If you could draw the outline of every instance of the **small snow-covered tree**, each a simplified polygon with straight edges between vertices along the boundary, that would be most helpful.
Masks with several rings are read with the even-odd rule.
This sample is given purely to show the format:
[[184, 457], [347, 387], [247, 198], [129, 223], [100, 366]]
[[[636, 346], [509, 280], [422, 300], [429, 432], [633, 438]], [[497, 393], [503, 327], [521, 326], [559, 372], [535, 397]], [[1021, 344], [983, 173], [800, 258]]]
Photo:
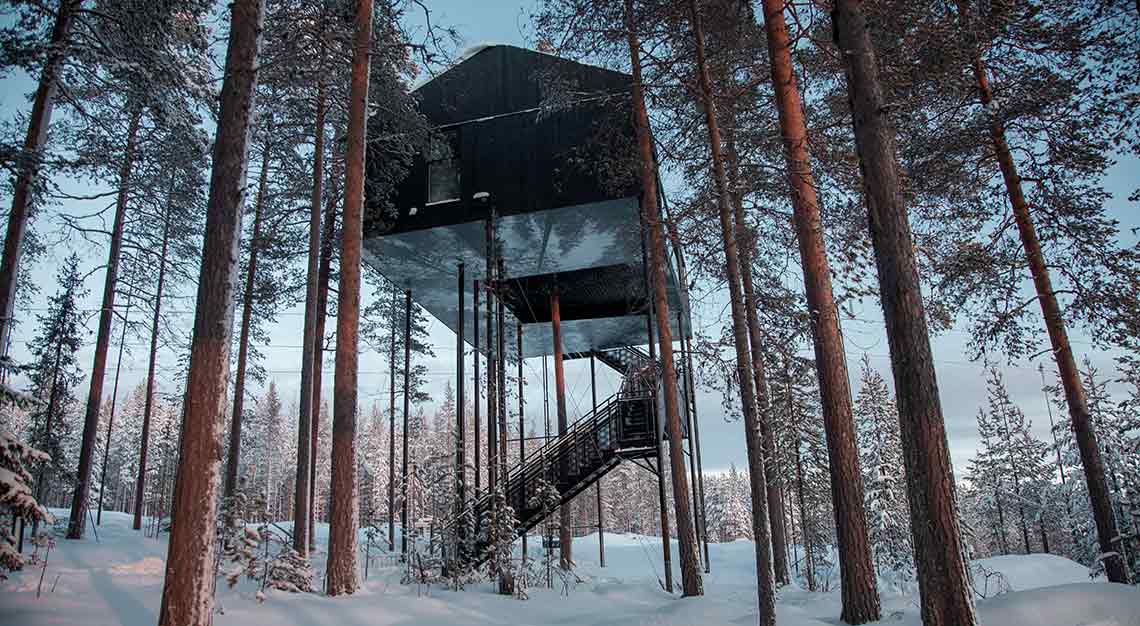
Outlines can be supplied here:
[[[24, 556], [16, 550], [17, 540], [11, 533], [12, 521], [18, 518], [27, 522], [41, 522], [49, 525], [54, 521], [50, 513], [38, 503], [32, 492], [33, 478], [30, 469], [32, 465], [45, 463], [49, 460], [48, 455], [29, 446], [7, 431], [0, 428], [0, 579], [5, 578], [5, 572], [20, 570], [24, 564]], [[32, 404], [31, 399], [4, 388], [4, 402], [19, 402], [26, 405]]]
[[486, 529], [489, 555], [488, 562], [490, 576], [497, 579], [500, 594], [509, 595], [514, 593], [514, 569], [512, 565], [512, 550], [518, 523], [513, 507], [509, 504], [501, 482], [496, 485], [492, 495], [492, 503], [483, 527]]
[[[1019, 537], [1022, 551], [1032, 552], [1039, 539], [1042, 549], [1046, 540], [1042, 534], [1046, 504], [1045, 496], [1051, 481], [1051, 469], [1045, 460], [1048, 449], [1045, 443], [1033, 436], [1030, 421], [1012, 400], [1000, 372], [992, 367], [987, 378], [987, 409], [978, 409], [978, 426], [982, 444], [969, 466], [971, 488], [967, 491], [975, 500], [972, 506], [991, 533], [989, 544], [991, 549], [1004, 555], [1013, 550], [1014, 541]], [[1014, 532], [1014, 539], [1010, 540], [1010, 530]]]
[[884, 379], [871, 365], [869, 357], [865, 353], [861, 363], [859, 392], [855, 400], [854, 410], [865, 490], [864, 494], [869, 536], [875, 564], [881, 577], [892, 571], [907, 580], [914, 577], [913, 553], [902, 451], [897, 408]]
[[751, 540], [753, 537], [748, 478], [743, 474], [732, 463], [728, 473], [723, 476], [723, 491], [721, 495], [720, 536], [722, 541], [731, 541], [739, 539]]

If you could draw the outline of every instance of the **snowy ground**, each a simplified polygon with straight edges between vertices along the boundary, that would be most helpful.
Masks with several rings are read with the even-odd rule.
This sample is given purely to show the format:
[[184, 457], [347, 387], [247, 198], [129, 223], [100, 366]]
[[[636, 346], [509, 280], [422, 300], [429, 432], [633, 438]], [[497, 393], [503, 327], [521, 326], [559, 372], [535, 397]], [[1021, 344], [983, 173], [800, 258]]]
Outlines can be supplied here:
[[[532, 589], [528, 602], [493, 594], [491, 584], [480, 584], [458, 593], [435, 587], [424, 592], [401, 584], [397, 568], [373, 566], [364, 588], [353, 597], [332, 599], [320, 595], [270, 592], [265, 604], [258, 605], [249, 585], [230, 590], [220, 581], [218, 595], [221, 612], [215, 616], [215, 625], [335, 625], [339, 626], [529, 624], [601, 624], [675, 626], [756, 623], [753, 545], [743, 541], [711, 546], [713, 569], [705, 579], [706, 597], [686, 600], [664, 593], [657, 582], [662, 569], [660, 544], [652, 538], [608, 534], [606, 538], [607, 568], [598, 568], [596, 535], [574, 540], [574, 552], [583, 581], [563, 596], [558, 590]], [[0, 625], [34, 626], [56, 624], [154, 626], [161, 597], [165, 541], [145, 539], [129, 529], [129, 516], [105, 512], [98, 544], [93, 537], [79, 543], [59, 539], [44, 577], [43, 598], [34, 597], [41, 568], [31, 568], [0, 583]], [[980, 562], [988, 571], [1001, 571], [1013, 591], [978, 603], [983, 624], [994, 626], [1140, 626], [1140, 588], [1089, 582], [1084, 567], [1056, 556], [1034, 555], [991, 558]], [[780, 625], [807, 626], [838, 623], [839, 593], [811, 593], [795, 588], [781, 591], [776, 612]], [[915, 597], [887, 593], [883, 598], [883, 623], [910, 625], [919, 623]], [[316, 572], [323, 572], [323, 553], [315, 556]], [[323, 545], [328, 528], [318, 527], [318, 541]]]

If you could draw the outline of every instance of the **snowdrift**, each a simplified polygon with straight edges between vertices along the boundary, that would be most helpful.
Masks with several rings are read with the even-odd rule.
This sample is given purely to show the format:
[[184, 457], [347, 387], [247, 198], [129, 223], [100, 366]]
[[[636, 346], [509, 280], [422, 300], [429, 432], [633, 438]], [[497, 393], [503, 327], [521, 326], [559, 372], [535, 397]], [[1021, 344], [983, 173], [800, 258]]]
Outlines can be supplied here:
[[[255, 587], [244, 582], [232, 590], [219, 581], [214, 626], [374, 626], [403, 625], [432, 626], [512, 624], [703, 626], [755, 624], [756, 617], [754, 546], [746, 541], [710, 545], [712, 571], [705, 578], [706, 596], [689, 600], [665, 593], [659, 582], [664, 570], [659, 538], [606, 533], [606, 568], [599, 567], [597, 535], [575, 538], [573, 549], [581, 582], [567, 591], [532, 588], [528, 602], [496, 595], [490, 582], [478, 583], [461, 592], [401, 585], [401, 569], [374, 562], [363, 588], [352, 597], [331, 599], [318, 594], [293, 594], [271, 591], [263, 604], [257, 604]], [[0, 625], [38, 626], [57, 624], [152, 626], [157, 620], [164, 569], [165, 541], [145, 538], [130, 529], [130, 516], [105, 511], [97, 543], [93, 535], [84, 541], [58, 540], [45, 574], [42, 598], [35, 598], [41, 568], [28, 568], [0, 584]], [[1140, 589], [1089, 581], [1084, 567], [1056, 556], [1030, 555], [981, 560], [982, 567], [1002, 573], [1016, 591], [978, 602], [981, 624], [989, 626], [1140, 626]], [[793, 585], [780, 591], [776, 609], [779, 626], [821, 626], [839, 623], [840, 601], [839, 592], [808, 592]], [[915, 596], [883, 593], [883, 624], [908, 626], [921, 624]], [[318, 550], [314, 557], [317, 588], [323, 572], [327, 525], [317, 527]], [[534, 536], [529, 543], [531, 557], [541, 556], [541, 542]], [[678, 553], [673, 543], [674, 570]], [[56, 512], [61, 519], [67, 519], [66, 511]]]

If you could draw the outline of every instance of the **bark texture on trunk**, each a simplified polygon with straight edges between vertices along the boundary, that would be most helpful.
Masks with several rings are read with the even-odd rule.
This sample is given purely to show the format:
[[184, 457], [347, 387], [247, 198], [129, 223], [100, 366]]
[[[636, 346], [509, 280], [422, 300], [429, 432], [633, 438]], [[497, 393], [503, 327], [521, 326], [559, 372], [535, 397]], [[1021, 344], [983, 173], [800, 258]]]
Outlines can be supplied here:
[[[223, 492], [223, 498], [229, 498], [234, 495], [237, 486], [241, 447], [241, 437], [243, 424], [245, 383], [248, 361], [248, 352], [253, 310], [253, 294], [255, 286], [262, 222], [268, 187], [268, 171], [271, 151], [267, 140], [263, 148], [257, 195], [254, 204], [254, 213], [251, 240], [249, 244], [249, 257], [245, 280], [234, 385], [234, 395], [226, 470]], [[272, 123], [267, 130], [267, 136], [272, 133]]]
[[151, 417], [153, 413], [153, 401], [155, 390], [156, 359], [162, 299], [165, 282], [165, 276], [171, 224], [168, 210], [165, 219], [157, 282], [156, 286], [154, 310], [152, 319], [143, 420], [141, 429], [138, 474], [136, 480], [132, 529], [141, 531], [142, 512], [146, 478], [148, 447]]
[[834, 300], [820, 212], [807, 147], [808, 138], [802, 105], [792, 66], [790, 43], [781, 0], [763, 0], [764, 20], [775, 98], [784, 145], [797, 238], [799, 246], [808, 307], [811, 315], [816, 364], [830, 464], [831, 488], [837, 528], [843, 610], [840, 618], [851, 625], [879, 619], [880, 605], [865, 519], [863, 491], [845, 360], [843, 339], [840, 332], [837, 307]]
[[[783, 522], [784, 508], [782, 493], [777, 476], [774, 432], [769, 404], [767, 381], [763, 352], [763, 344], [752, 272], [752, 255], [755, 250], [755, 241], [745, 221], [742, 192], [732, 192], [734, 230], [740, 265], [740, 278], [742, 285], [757, 414], [757, 419], [763, 449], [769, 524], [771, 535], [773, 571], [777, 584], [788, 584], [790, 580], [787, 561], [787, 545]], [[731, 134], [728, 149], [730, 189], [739, 190], [738, 160], [735, 144]]]
[[[1063, 314], [1051, 282], [1050, 275], [1012, 153], [1006, 138], [1005, 127], [996, 114], [991, 120], [990, 137], [1006, 189], [1042, 311], [1069, 411], [1071, 426], [1077, 442], [1097, 531], [1099, 547], [1102, 554], [1106, 575], [1110, 582], [1129, 583], [1129, 572], [1121, 555], [1122, 545], [1108, 489], [1104, 464], [1092, 425], [1085, 392], [1068, 336]], [[993, 97], [984, 62], [977, 56], [972, 65], [981, 104], [987, 109], [993, 105]]]
[[369, 79], [373, 0], [357, 0], [347, 136], [345, 195], [342, 235], [340, 284], [338, 293], [337, 344], [335, 360], [330, 538], [326, 577], [326, 593], [331, 596], [354, 593], [358, 588], [356, 539], [358, 526], [359, 508], [356, 487], [356, 448], [355, 443], [358, 378], [358, 333], [361, 275], [361, 257]]
[[908, 215], [903, 202], [894, 141], [895, 134], [879, 79], [877, 61], [860, 0], [837, 0], [832, 15], [834, 35], [845, 64], [854, 131], [868, 213], [870, 233], [875, 255], [896, 391], [915, 556], [919, 582], [922, 619], [924, 626], [969, 625], [977, 623], [967, 566], [961, 548], [962, 542], [952, 469]]
[[774, 624], [774, 579], [772, 571], [771, 531], [768, 516], [767, 483], [757, 401], [753, 384], [754, 369], [751, 360], [745, 305], [741, 282], [741, 260], [738, 247], [738, 236], [742, 233], [733, 222], [732, 193], [729, 186], [724, 160], [716, 105], [706, 60], [704, 35], [696, 0], [689, 0], [689, 10], [694, 34], [698, 75], [711, 154], [726, 272], [729, 288], [733, 335], [745, 428], [745, 435], [750, 473], [750, 488], [759, 597], [759, 620], [761, 624]]
[[14, 313], [20, 254], [30, 214], [32, 190], [39, 172], [39, 160], [46, 141], [54, 102], [58, 88], [56, 78], [67, 51], [74, 14], [82, 4], [82, 0], [61, 0], [52, 31], [49, 48], [34, 97], [21, 157], [21, 162], [14, 181], [12, 203], [9, 213], [3, 252], [0, 258], [0, 355], [6, 355]]
[[[324, 343], [332, 255], [338, 194], [337, 185], [339, 169], [334, 167], [329, 183], [329, 192], [325, 207], [325, 212], [318, 277], [318, 294], [315, 336], [316, 344], [314, 352], [312, 405], [311, 414], [312, 425], [311, 432], [311, 452], [310, 461], [313, 468], [313, 472], [310, 482], [309, 528], [314, 530], [316, 521], [316, 473], [320, 427], [322, 379]], [[310, 552], [316, 548], [314, 532], [309, 532]]]
[[[627, 25], [631, 58], [634, 62], [633, 101], [635, 131], [638, 137], [640, 178], [642, 185], [642, 221], [649, 229], [647, 238], [654, 313], [661, 364], [661, 391], [664, 395], [665, 428], [668, 438], [671, 482], [674, 499], [675, 521], [681, 568], [683, 596], [703, 596], [703, 585], [683, 450], [683, 434], [679, 401], [679, 390], [676, 372], [666, 288], [666, 271], [667, 263], [662, 223], [657, 197], [655, 161], [650, 140], [650, 131], [644, 99], [644, 87], [641, 81], [640, 48], [631, 4], [627, 2]], [[661, 461], [659, 457], [658, 470], [663, 471]]]
[[233, 314], [233, 293], [237, 270], [251, 119], [254, 111], [259, 49], [264, 15], [263, 0], [235, 0], [231, 6], [230, 33], [215, 141], [203, 252], [180, 440], [180, 453], [171, 515], [175, 519], [169, 540], [159, 626], [211, 624], [215, 568], [217, 496], [225, 420]]
[[306, 293], [300, 393], [300, 407], [298, 423], [298, 454], [296, 470], [294, 508], [294, 548], [301, 556], [307, 556], [310, 543], [311, 506], [314, 460], [312, 442], [315, 431], [313, 425], [314, 405], [313, 398], [320, 395], [315, 389], [315, 369], [320, 367], [317, 356], [322, 338], [317, 336], [321, 239], [322, 184], [324, 174], [325, 84], [323, 78], [318, 78], [318, 91], [316, 101], [313, 164], [313, 186], [310, 205], [309, 246], [306, 279]]
[[111, 330], [126, 211], [130, 189], [130, 181], [137, 144], [143, 109], [135, 105], [131, 112], [123, 161], [120, 167], [115, 216], [113, 224], [97, 335], [77, 471], [77, 480], [72, 500], [67, 539], [82, 539], [85, 530], [91, 467], [102, 403], [103, 388]]

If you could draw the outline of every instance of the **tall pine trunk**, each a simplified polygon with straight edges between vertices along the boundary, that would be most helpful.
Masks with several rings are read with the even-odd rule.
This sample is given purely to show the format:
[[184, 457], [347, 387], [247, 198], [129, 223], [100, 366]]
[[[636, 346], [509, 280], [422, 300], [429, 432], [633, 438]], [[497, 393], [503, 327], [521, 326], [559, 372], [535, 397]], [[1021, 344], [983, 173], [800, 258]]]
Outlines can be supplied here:
[[241, 441], [244, 413], [245, 383], [247, 371], [249, 343], [253, 311], [254, 291], [256, 282], [257, 260], [260, 246], [261, 228], [268, 187], [268, 172], [271, 152], [270, 140], [273, 130], [271, 122], [266, 129], [266, 140], [263, 150], [257, 195], [254, 205], [252, 236], [249, 246], [249, 257], [245, 281], [234, 386], [233, 410], [232, 414], [227, 462], [223, 493], [223, 497], [227, 499], [234, 495], [237, 485], [241, 447]]
[[77, 472], [77, 480], [72, 500], [67, 539], [82, 539], [85, 530], [91, 467], [101, 408], [107, 356], [109, 345], [126, 210], [130, 188], [130, 183], [142, 114], [142, 106], [132, 105], [123, 160], [120, 167], [115, 215], [113, 224], [93, 363]]
[[953, 476], [910, 227], [902, 196], [894, 141], [895, 133], [878, 75], [877, 61], [860, 0], [837, 0], [832, 16], [835, 38], [845, 64], [856, 146], [859, 155], [870, 234], [875, 254], [897, 398], [912, 531], [920, 591], [922, 621], [925, 626], [966, 625], [977, 623], [968, 572], [961, 548], [962, 543]]
[[725, 256], [725, 267], [729, 293], [735, 354], [745, 426], [745, 440], [749, 464], [753, 535], [755, 547], [761, 624], [774, 624], [774, 577], [772, 569], [771, 526], [769, 520], [767, 480], [754, 381], [744, 298], [741, 285], [741, 259], [738, 246], [741, 227], [733, 221], [733, 195], [729, 187], [715, 99], [706, 60], [705, 40], [697, 0], [689, 0], [689, 9], [695, 41], [697, 69], [710, 148], [721, 238]]
[[735, 242], [739, 251], [740, 278], [742, 285], [757, 415], [757, 421], [762, 441], [769, 523], [771, 535], [773, 571], [777, 584], [788, 584], [790, 580], [787, 561], [787, 542], [783, 523], [784, 513], [784, 503], [777, 475], [775, 442], [763, 354], [763, 347], [752, 273], [752, 255], [756, 249], [755, 238], [746, 225], [743, 206], [743, 194], [739, 191], [738, 158], [733, 138], [730, 134], [727, 156], [730, 164], [729, 177], [732, 193]]
[[[1081, 459], [1106, 574], [1110, 582], [1129, 583], [1129, 574], [1121, 554], [1122, 546], [1107, 484], [1104, 464], [1092, 425], [1085, 392], [1070, 344], [1062, 311], [1051, 282], [1051, 278], [1006, 135], [1004, 124], [997, 115], [993, 115], [990, 126], [990, 136], [1042, 311], [1069, 411], [1071, 424]], [[987, 110], [994, 106], [992, 92], [983, 59], [976, 52], [971, 68], [977, 85], [980, 103]], [[965, 16], [964, 3], [958, 2], [960, 12]]]
[[331, 270], [338, 190], [336, 186], [340, 172], [335, 166], [330, 177], [325, 209], [325, 213], [318, 272], [318, 293], [315, 335], [316, 342], [314, 353], [312, 405], [311, 420], [312, 420], [310, 462], [313, 468], [313, 474], [310, 481], [309, 538], [310, 551], [315, 549], [316, 499], [316, 473], [320, 427], [322, 377], [324, 348], [324, 341]]
[[171, 513], [174, 522], [169, 540], [159, 626], [174, 626], [184, 624], [210, 624], [212, 619], [218, 479], [227, 400], [226, 396], [233, 317], [233, 295], [239, 251], [250, 129], [255, 103], [259, 51], [264, 14], [263, 0], [235, 0], [231, 5], [230, 32], [218, 118], [194, 326], [179, 446], [180, 452]]
[[118, 349], [114, 383], [112, 390], [111, 403], [106, 437], [101, 466], [101, 472], [96, 519], [96, 526], [101, 525], [101, 515], [103, 511], [104, 494], [106, 486], [107, 473], [110, 447], [116, 409], [119, 385], [122, 368], [122, 359], [127, 331], [129, 326], [129, 317], [132, 301], [133, 289], [129, 293], [123, 319], [123, 326]]
[[150, 425], [153, 409], [153, 401], [155, 388], [156, 359], [162, 298], [164, 287], [170, 232], [170, 211], [168, 207], [164, 221], [163, 239], [159, 262], [158, 278], [155, 293], [154, 310], [152, 320], [143, 419], [141, 430], [138, 471], [136, 482], [132, 529], [141, 530], [142, 513], [145, 484]]
[[61, 0], [51, 34], [50, 44], [34, 98], [20, 161], [13, 185], [12, 204], [9, 213], [3, 252], [0, 258], [0, 356], [6, 356], [13, 319], [21, 249], [31, 211], [33, 189], [39, 170], [39, 161], [46, 142], [58, 85], [56, 80], [67, 53], [70, 32], [75, 12], [80, 8], [83, 0]]
[[830, 465], [831, 489], [837, 529], [842, 593], [842, 620], [852, 625], [877, 620], [881, 614], [864, 510], [864, 497], [843, 345], [824, 240], [823, 227], [807, 147], [808, 140], [805, 119], [792, 65], [790, 43], [783, 11], [783, 0], [763, 0], [764, 20], [775, 98], [784, 145], [796, 233], [799, 246], [808, 307], [811, 316], [816, 364]]
[[317, 357], [319, 349], [318, 344], [323, 338], [316, 335], [318, 313], [321, 234], [322, 185], [324, 173], [324, 146], [326, 94], [324, 78], [318, 78], [318, 90], [315, 106], [313, 169], [313, 185], [310, 207], [308, 266], [306, 276], [306, 292], [298, 433], [298, 455], [296, 469], [294, 509], [294, 549], [303, 556], [308, 556], [310, 527], [311, 485], [315, 477], [312, 444], [315, 430], [313, 426], [314, 396], [319, 396], [314, 387], [316, 368], [320, 367]]
[[331, 596], [354, 593], [358, 588], [356, 539], [358, 524], [358, 504], [356, 488], [356, 455], [355, 444], [358, 367], [358, 332], [361, 274], [361, 256], [366, 148], [372, 14], [372, 0], [357, 0], [347, 135], [345, 199], [343, 220], [335, 363], [330, 536], [326, 578], [326, 593]]
[[683, 435], [678, 389], [666, 287], [667, 258], [656, 181], [656, 170], [642, 78], [640, 41], [636, 29], [632, 0], [626, 0], [625, 9], [627, 35], [633, 73], [632, 91], [634, 123], [639, 155], [639, 174], [642, 190], [641, 204], [644, 224], [649, 228], [648, 238], [654, 320], [656, 324], [665, 411], [665, 428], [668, 438], [670, 470], [682, 581], [683, 596], [703, 596], [703, 584], [683, 449]]

